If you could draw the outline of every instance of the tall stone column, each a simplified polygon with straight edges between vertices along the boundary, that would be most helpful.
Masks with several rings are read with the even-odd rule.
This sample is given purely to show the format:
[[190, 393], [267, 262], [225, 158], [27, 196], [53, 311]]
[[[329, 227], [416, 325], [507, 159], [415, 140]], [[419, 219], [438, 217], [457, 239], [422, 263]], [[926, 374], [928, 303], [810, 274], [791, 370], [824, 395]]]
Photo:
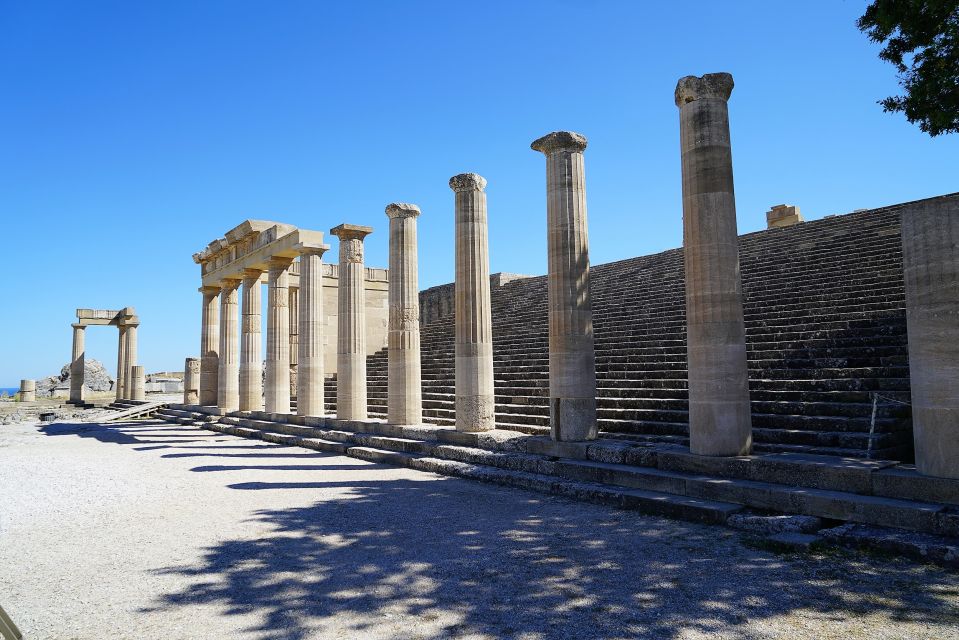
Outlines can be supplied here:
[[242, 285], [242, 317], [239, 371], [239, 411], [259, 411], [263, 409], [262, 325], [261, 309], [262, 305], [262, 294], [260, 280], [262, 272], [254, 269], [245, 270]]
[[417, 229], [416, 220], [421, 211], [417, 205], [405, 203], [392, 203], [386, 207], [386, 214], [389, 219], [389, 274], [388, 293], [389, 315], [388, 338], [388, 399], [387, 422], [400, 425], [416, 425], [422, 423], [422, 394], [420, 340], [419, 326]]
[[184, 378], [184, 404], [189, 405], [198, 405], [199, 399], [201, 360], [198, 358], [188, 358], [185, 359]]
[[902, 211], [902, 242], [912, 406], [912, 416], [916, 467], [921, 474], [959, 479], [959, 208], [953, 199], [938, 198], [911, 205]]
[[342, 224], [330, 230], [331, 235], [339, 237], [337, 361], [337, 417], [346, 420], [362, 420], [367, 418], [365, 297], [364, 238], [373, 231], [372, 227], [347, 224]]
[[278, 257], [269, 260], [268, 283], [267, 337], [265, 409], [269, 413], [290, 414], [290, 349], [289, 340], [290, 336], [289, 323], [289, 270], [293, 259]]
[[70, 372], [70, 403], [81, 404], [84, 400], [85, 368], [85, 326], [76, 323], [72, 325], [73, 329], [73, 333], [72, 354]]
[[125, 356], [124, 363], [124, 388], [123, 392], [126, 399], [133, 399], [133, 382], [131, 374], [132, 368], [138, 362], [138, 342], [137, 338], [138, 330], [138, 325], [134, 324], [128, 324], [124, 336], [126, 344], [124, 351]]
[[700, 77], [688, 76], [678, 81], [674, 99], [680, 111], [688, 367], [690, 449], [695, 454], [718, 456], [747, 455], [751, 449], [751, 422], [745, 337], [727, 101], [733, 88], [733, 77], [725, 72]]
[[448, 183], [455, 193], [455, 422], [456, 430], [471, 432], [489, 430], [495, 428], [495, 407], [488, 241], [487, 206], [484, 190], [488, 181], [476, 174], [466, 173], [452, 177]]
[[220, 301], [220, 334], [218, 360], [218, 377], [217, 406], [227, 412], [237, 411], [239, 407], [239, 369], [238, 346], [239, 333], [238, 328], [238, 290], [241, 284], [240, 280], [225, 280], [221, 282]]
[[209, 406], [217, 405], [218, 382], [219, 322], [219, 306], [218, 301], [219, 287], [206, 286], [199, 289], [203, 297], [201, 335], [201, 367], [199, 401], [200, 405]]
[[587, 145], [586, 137], [568, 130], [551, 133], [534, 141], [530, 148], [546, 154], [547, 164], [548, 299], [550, 412], [551, 436], [558, 441], [590, 440], [597, 438], [595, 357], [589, 279], [587, 216], [583, 151]]
[[125, 398], [125, 387], [126, 373], [125, 368], [127, 360], [126, 355], [127, 342], [125, 336], [127, 328], [125, 325], [118, 325], [118, 358], [117, 371], [115, 385], [115, 397], [117, 401]]
[[295, 397], [297, 394], [299, 343], [299, 288], [290, 286], [289, 289], [289, 321], [290, 333], [289, 340], [290, 362], [290, 389], [291, 397]]
[[300, 282], [297, 320], [298, 328], [297, 401], [297, 414], [307, 416], [320, 416], [324, 414], [324, 334], [322, 257], [328, 246], [304, 249], [300, 259]]
[[130, 366], [130, 400], [142, 402], [145, 401], [145, 371], [143, 366], [137, 365]]

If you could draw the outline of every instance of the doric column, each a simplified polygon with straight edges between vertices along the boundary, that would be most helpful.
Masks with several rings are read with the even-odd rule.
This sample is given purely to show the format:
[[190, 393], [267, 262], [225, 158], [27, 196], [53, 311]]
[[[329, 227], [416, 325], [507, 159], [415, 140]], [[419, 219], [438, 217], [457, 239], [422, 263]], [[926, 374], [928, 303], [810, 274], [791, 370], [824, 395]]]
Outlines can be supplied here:
[[262, 272], [255, 269], [249, 269], [244, 272], [242, 284], [242, 307], [241, 340], [239, 370], [239, 411], [259, 411], [263, 409], [262, 325], [261, 311], [262, 305], [262, 294], [260, 280]]
[[84, 399], [85, 355], [85, 326], [77, 324], [73, 324], [73, 333], [72, 354], [70, 372], [70, 397], [69, 399], [71, 403], [82, 403]]
[[912, 418], [917, 471], [926, 475], [959, 479], [959, 210], [954, 199], [938, 198], [908, 206], [902, 213], [902, 242], [912, 406]]
[[34, 379], [21, 379], [20, 392], [20, 402], [34, 402], [36, 399], [36, 384]]
[[291, 396], [297, 396], [297, 370], [299, 351], [299, 288], [290, 286], [289, 289], [289, 318], [290, 336], [289, 340], [290, 350], [290, 380]]
[[562, 131], [551, 133], [533, 142], [531, 148], [546, 154], [547, 163], [548, 300], [549, 340], [549, 371], [551, 435], [555, 440], [566, 441], [590, 440], [597, 438], [595, 358], [589, 280], [587, 217], [583, 152], [587, 145], [586, 138], [578, 133]]
[[225, 280], [221, 282], [220, 301], [220, 334], [218, 358], [218, 379], [217, 406], [227, 412], [237, 411], [239, 407], [238, 306], [238, 291], [240, 284], [240, 280]]
[[138, 360], [138, 339], [137, 341], [138, 328], [138, 324], [127, 324], [124, 336], [125, 341], [124, 358], [124, 398], [129, 399], [133, 399], [133, 381], [131, 375], [132, 367], [135, 366]]
[[290, 367], [289, 292], [288, 288], [289, 272], [292, 258], [275, 257], [269, 261], [268, 284], [267, 337], [265, 408], [266, 412], [285, 414], [290, 413]]
[[339, 237], [337, 344], [337, 417], [341, 419], [360, 420], [367, 418], [365, 300], [364, 238], [373, 231], [371, 227], [347, 224], [342, 224], [330, 230], [331, 235]]
[[115, 385], [115, 397], [117, 401], [124, 398], [125, 390], [124, 386], [126, 378], [125, 365], [126, 367], [126, 352], [127, 342], [125, 336], [127, 328], [125, 325], [118, 325], [118, 358], [117, 371]]
[[136, 401], [145, 401], [145, 374], [144, 367], [139, 365], [134, 365], [130, 367], [130, 399]]
[[218, 378], [219, 320], [219, 287], [205, 286], [200, 288], [203, 297], [201, 335], [201, 366], [199, 404], [206, 406], [217, 406]]
[[745, 455], [751, 451], [751, 420], [745, 338], [727, 101], [733, 88], [733, 77], [726, 73], [682, 77], [675, 90], [675, 100], [680, 112], [689, 402], [690, 449], [695, 454], [720, 456]]
[[400, 425], [416, 425], [422, 423], [422, 397], [418, 291], [417, 218], [421, 212], [417, 205], [405, 203], [392, 203], [386, 207], [386, 214], [389, 219], [389, 269], [388, 298], [389, 311], [388, 340], [388, 399], [387, 422]]
[[307, 416], [319, 416], [324, 414], [324, 336], [322, 256], [329, 247], [324, 246], [304, 249], [300, 258], [300, 280], [297, 322], [298, 326], [297, 395], [297, 414]]
[[184, 404], [189, 405], [195, 405], [199, 403], [199, 397], [201, 362], [200, 358], [188, 358], [185, 359], [184, 378]]
[[457, 430], [471, 432], [489, 430], [495, 428], [495, 409], [488, 242], [487, 207], [485, 189], [487, 181], [477, 174], [467, 173], [452, 177], [448, 183], [455, 193], [455, 423]]

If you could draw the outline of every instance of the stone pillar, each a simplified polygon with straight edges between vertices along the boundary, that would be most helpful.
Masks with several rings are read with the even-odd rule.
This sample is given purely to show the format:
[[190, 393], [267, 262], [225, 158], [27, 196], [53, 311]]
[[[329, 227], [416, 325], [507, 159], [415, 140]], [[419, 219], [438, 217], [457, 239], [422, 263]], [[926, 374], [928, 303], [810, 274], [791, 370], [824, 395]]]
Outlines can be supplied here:
[[293, 259], [280, 257], [276, 257], [269, 260], [268, 283], [267, 340], [265, 403], [265, 412], [284, 414], [290, 414], [290, 364], [289, 293], [288, 289], [289, 271]]
[[289, 339], [290, 355], [290, 389], [291, 397], [296, 397], [298, 388], [297, 383], [298, 370], [297, 370], [299, 351], [299, 288], [295, 287], [289, 287], [289, 319], [290, 335]]
[[448, 183], [455, 193], [455, 422], [456, 430], [471, 432], [489, 430], [495, 428], [495, 409], [488, 242], [487, 207], [485, 189], [487, 181], [477, 174], [467, 173], [452, 177]]
[[219, 306], [218, 301], [219, 287], [205, 286], [200, 288], [203, 297], [201, 335], [201, 366], [199, 400], [200, 405], [209, 406], [217, 406], [218, 380], [218, 355], [220, 330], [219, 329]]
[[144, 367], [139, 365], [134, 365], [130, 367], [130, 389], [131, 387], [130, 399], [134, 401], [145, 401], [145, 374]]
[[217, 406], [227, 412], [237, 411], [239, 407], [238, 306], [238, 291], [240, 284], [240, 280], [225, 280], [221, 282], [220, 299], [220, 334], [218, 360], [218, 369]]
[[420, 208], [414, 204], [392, 203], [386, 207], [386, 214], [389, 219], [389, 274], [388, 293], [389, 315], [388, 338], [388, 398], [387, 423], [401, 425], [416, 425], [422, 423], [422, 397], [418, 291], [417, 218], [420, 214]]
[[22, 379], [20, 387], [20, 402], [34, 402], [36, 399], [36, 387], [35, 380], [29, 379]]
[[364, 238], [373, 231], [371, 227], [347, 224], [342, 224], [330, 230], [331, 235], [339, 237], [337, 344], [337, 418], [349, 420], [362, 420], [367, 418], [365, 300]]
[[124, 380], [123, 397], [127, 399], [133, 399], [133, 390], [131, 373], [132, 367], [136, 365], [138, 358], [138, 346], [137, 339], [138, 325], [134, 324], [130, 324], [126, 326], [125, 337], [126, 346], [124, 352], [125, 356], [124, 363]]
[[307, 416], [320, 416], [324, 414], [324, 334], [322, 257], [328, 246], [304, 249], [300, 259], [300, 281], [298, 307], [298, 356], [296, 390], [297, 388], [297, 414]]
[[938, 198], [910, 205], [902, 211], [902, 241], [915, 458], [917, 470], [926, 475], [959, 479], [959, 208], [954, 199]]
[[199, 401], [200, 378], [201, 372], [201, 360], [198, 358], [188, 358], [185, 359], [184, 378], [184, 397], [183, 402], [187, 405], [197, 405]]
[[242, 283], [242, 318], [239, 372], [239, 411], [259, 411], [263, 409], [262, 325], [261, 311], [262, 305], [262, 295], [260, 281], [262, 271], [250, 269], [245, 271]]
[[578, 133], [561, 131], [551, 133], [533, 142], [531, 148], [546, 154], [547, 163], [548, 300], [549, 332], [549, 371], [551, 436], [558, 441], [591, 440], [597, 438], [595, 357], [589, 279], [587, 216], [583, 152], [587, 145], [586, 138]]
[[126, 352], [127, 342], [125, 338], [127, 326], [121, 325], [118, 328], [118, 358], [117, 371], [115, 385], [115, 399], [120, 400], [124, 398], [125, 391], [124, 386], [126, 378], [125, 368], [126, 364]]
[[733, 78], [727, 73], [682, 77], [675, 90], [675, 101], [680, 111], [688, 369], [690, 449], [695, 454], [718, 456], [746, 455], [751, 451], [751, 421], [745, 336], [727, 101], [733, 88]]
[[69, 399], [70, 403], [79, 404], [83, 403], [84, 399], [85, 369], [85, 326], [77, 324], [73, 324], [73, 333], [72, 354], [70, 370], [70, 395]]

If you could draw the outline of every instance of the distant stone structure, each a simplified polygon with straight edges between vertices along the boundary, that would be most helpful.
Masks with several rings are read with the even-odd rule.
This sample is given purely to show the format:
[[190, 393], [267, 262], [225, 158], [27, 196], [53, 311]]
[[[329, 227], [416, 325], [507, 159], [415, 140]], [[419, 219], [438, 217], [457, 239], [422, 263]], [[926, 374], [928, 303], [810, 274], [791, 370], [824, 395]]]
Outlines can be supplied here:
[[134, 391], [131, 382], [131, 369], [137, 362], [137, 337], [139, 320], [133, 307], [126, 307], [119, 310], [76, 309], [77, 322], [73, 324], [73, 343], [70, 374], [70, 390], [69, 403], [74, 404], [84, 404], [85, 346], [85, 331], [88, 326], [116, 326], [119, 332], [117, 375], [115, 387], [116, 399], [132, 399]]
[[786, 227], [805, 222], [798, 206], [781, 204], [773, 206], [766, 214], [767, 226], [768, 229]]

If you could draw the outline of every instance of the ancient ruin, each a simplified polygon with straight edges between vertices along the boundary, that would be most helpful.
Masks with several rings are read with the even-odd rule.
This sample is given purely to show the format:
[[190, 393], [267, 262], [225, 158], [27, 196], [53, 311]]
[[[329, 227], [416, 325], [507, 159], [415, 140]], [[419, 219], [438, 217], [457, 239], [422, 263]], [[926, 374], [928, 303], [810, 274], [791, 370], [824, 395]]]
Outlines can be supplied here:
[[85, 331], [88, 326], [116, 326], [118, 330], [118, 359], [116, 385], [116, 399], [134, 399], [135, 390], [132, 379], [132, 369], [137, 363], [137, 334], [139, 320], [133, 307], [126, 307], [120, 310], [76, 309], [77, 322], [73, 324], [73, 343], [70, 373], [70, 404], [84, 405]]

